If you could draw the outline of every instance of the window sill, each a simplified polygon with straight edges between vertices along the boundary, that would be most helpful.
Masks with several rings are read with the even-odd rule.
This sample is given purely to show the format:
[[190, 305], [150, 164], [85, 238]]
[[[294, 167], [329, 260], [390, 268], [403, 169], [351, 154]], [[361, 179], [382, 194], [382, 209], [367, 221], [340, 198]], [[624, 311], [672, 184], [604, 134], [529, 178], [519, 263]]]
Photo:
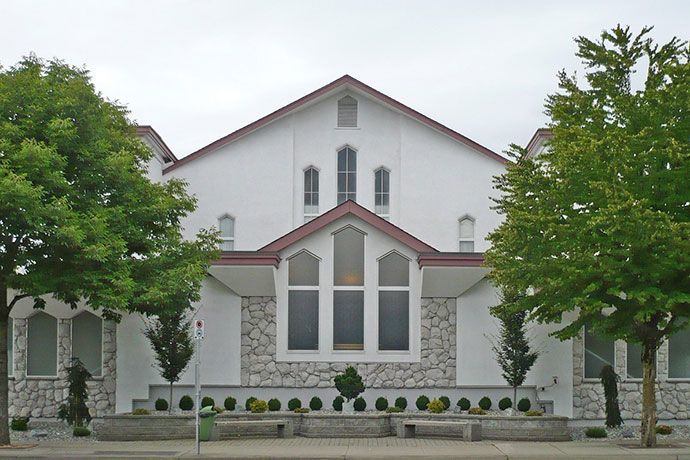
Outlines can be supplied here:
[[331, 352], [337, 354], [364, 354], [365, 350], [364, 349], [358, 350], [350, 350], [336, 349], [332, 349]]
[[408, 356], [411, 354], [410, 350], [377, 350], [377, 353], [383, 355], [406, 356]]
[[51, 376], [32, 376], [26, 375], [25, 378], [27, 380], [57, 380], [59, 377], [57, 375]]
[[316, 349], [318, 350], [286, 350], [286, 353], [289, 354], [319, 354], [320, 352], [320, 350]]
[[352, 130], [361, 130], [361, 128], [359, 127], [336, 127], [333, 129], [338, 130], [345, 130], [343, 131]]
[[690, 377], [686, 377], [682, 378], [675, 377], [673, 378], [667, 378], [665, 381], [669, 383], [689, 383], [690, 381]]

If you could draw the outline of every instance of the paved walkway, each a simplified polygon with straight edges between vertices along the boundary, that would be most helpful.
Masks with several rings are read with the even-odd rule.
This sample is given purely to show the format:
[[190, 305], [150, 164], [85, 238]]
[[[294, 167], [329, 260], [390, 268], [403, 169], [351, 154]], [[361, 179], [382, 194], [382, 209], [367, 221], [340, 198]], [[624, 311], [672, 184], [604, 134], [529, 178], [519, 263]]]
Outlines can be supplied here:
[[[690, 460], [690, 442], [676, 443], [651, 450], [638, 448], [632, 443], [618, 443], [610, 441], [545, 443], [541, 442], [516, 442], [486, 441], [470, 443], [461, 441], [438, 439], [402, 439], [393, 437], [368, 439], [319, 439], [298, 437], [290, 439], [242, 439], [203, 443], [201, 452], [204, 457], [269, 459], [280, 458], [365, 459], [370, 458], [418, 459], [447, 458], [516, 459], [538, 458], [561, 459], [616, 459], [637, 460], [646, 459], [675, 460]], [[173, 441], [123, 442], [44, 442], [32, 448], [20, 449], [0, 449], [0, 456], [10, 457], [95, 458], [117, 458], [182, 457], [197, 456], [192, 440]]]

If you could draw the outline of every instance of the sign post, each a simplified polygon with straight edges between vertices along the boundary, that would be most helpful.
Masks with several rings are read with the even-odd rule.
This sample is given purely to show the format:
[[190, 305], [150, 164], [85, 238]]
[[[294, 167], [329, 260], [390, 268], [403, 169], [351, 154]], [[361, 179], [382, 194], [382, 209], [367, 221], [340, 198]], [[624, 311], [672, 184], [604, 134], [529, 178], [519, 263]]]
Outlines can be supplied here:
[[201, 360], [200, 356], [201, 344], [204, 334], [204, 321], [200, 319], [196, 319], [194, 322], [194, 335], [196, 352], [195, 369], [195, 400], [196, 398], [195, 407], [195, 438], [197, 455], [200, 455], [199, 424], [199, 413], [201, 400], [200, 375], [200, 366]]

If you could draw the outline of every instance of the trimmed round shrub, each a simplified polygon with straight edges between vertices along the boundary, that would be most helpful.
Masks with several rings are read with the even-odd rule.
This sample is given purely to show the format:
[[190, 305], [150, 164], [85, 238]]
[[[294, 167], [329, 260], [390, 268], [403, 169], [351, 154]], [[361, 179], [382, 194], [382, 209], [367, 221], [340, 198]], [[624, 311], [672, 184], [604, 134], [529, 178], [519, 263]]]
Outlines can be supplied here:
[[471, 405], [469, 399], [462, 397], [464, 398], [459, 399], [457, 403], [457, 406], [462, 410], [466, 411], [470, 409]]
[[73, 436], [78, 437], [85, 437], [90, 435], [91, 431], [86, 427], [77, 426], [73, 428]]
[[13, 431], [27, 431], [28, 429], [29, 417], [16, 417], [11, 420], [10, 426]]
[[483, 396], [480, 400], [478, 404], [480, 408], [486, 411], [490, 409], [492, 405], [492, 401], [491, 400], [488, 396]]
[[322, 400], [318, 397], [314, 396], [315, 397], [312, 397], [309, 403], [309, 407], [310, 409], [315, 411], [320, 410], [323, 406]]
[[211, 407], [215, 406], [215, 402], [213, 398], [208, 396], [206, 396], [202, 398], [201, 403], [201, 408], [210, 406]]
[[235, 398], [231, 397], [227, 397], [224, 401], [224, 406], [226, 410], [230, 411], [234, 411], [236, 407], [237, 402]]
[[399, 397], [397, 398], [396, 398], [394, 406], [403, 410], [406, 409], [406, 408], [408, 404], [407, 399], [404, 397]]
[[334, 398], [334, 399], [332, 403], [332, 406], [334, 410], [338, 411], [342, 411], [344, 400], [345, 399], [341, 396], [339, 395]]
[[604, 427], [591, 427], [586, 429], [585, 433], [586, 437], [591, 438], [605, 438], [607, 437], [607, 433]]
[[521, 398], [517, 405], [517, 409], [522, 412], [525, 412], [531, 409], [531, 401], [527, 398]]
[[256, 399], [251, 403], [250, 408], [251, 412], [254, 413], [263, 413], [267, 411], [268, 409], [268, 405], [266, 401], [258, 399]]
[[182, 410], [192, 410], [194, 406], [194, 402], [190, 395], [185, 395], [183, 396], [182, 396], [179, 402], [179, 408]]
[[245, 409], [248, 411], [252, 410], [251, 409], [251, 405], [255, 400], [256, 402], [257, 398], [252, 396], [247, 399], [245, 403]]
[[661, 424], [663, 425], [657, 425], [655, 429], [657, 434], [664, 435], [669, 435], [673, 432], [673, 428], [671, 426]]
[[417, 399], [415, 404], [418, 410], [422, 411], [427, 409], [427, 405], [428, 405], [430, 401], [428, 397], [424, 395], [420, 395]]
[[478, 407], [473, 407], [469, 409], [468, 410], [468, 414], [471, 415], [485, 415], [486, 413], [487, 412], [483, 409]]
[[504, 397], [499, 401], [498, 406], [500, 410], [505, 410], [511, 407], [512, 407], [512, 402], [511, 398], [507, 397]]
[[354, 410], [356, 411], [360, 411], [360, 412], [365, 410], [367, 405], [365, 399], [362, 397], [358, 397], [354, 402]]
[[268, 401], [268, 407], [269, 411], [279, 411], [281, 408], [281, 403], [278, 399], [274, 398]]
[[167, 400], [166, 400], [162, 398], [158, 398], [155, 402], [155, 409], [159, 411], [164, 411], [168, 410], [169, 406]]
[[287, 406], [290, 411], [296, 411], [294, 410], [302, 407], [302, 405], [301, 401], [297, 398], [293, 398], [288, 401], [288, 405]]
[[375, 404], [375, 408], [380, 411], [384, 411], [388, 408], [389, 404], [387, 399], [384, 397], [380, 397], [376, 399]]
[[434, 413], [441, 413], [445, 410], [445, 406], [443, 402], [438, 399], [433, 399], [435, 400], [430, 401], [427, 407], [427, 411]]
[[441, 397], [437, 399], [443, 403], [444, 407], [444, 410], [446, 410], [450, 408], [451, 403], [450, 399], [446, 396], [441, 396]]

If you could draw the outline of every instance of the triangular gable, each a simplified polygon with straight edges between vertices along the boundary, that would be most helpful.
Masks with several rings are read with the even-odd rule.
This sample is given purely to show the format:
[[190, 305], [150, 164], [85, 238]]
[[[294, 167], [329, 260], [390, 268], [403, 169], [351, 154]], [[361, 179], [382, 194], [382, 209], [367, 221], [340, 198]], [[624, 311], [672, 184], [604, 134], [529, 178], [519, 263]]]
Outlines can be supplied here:
[[297, 100], [217, 140], [179, 160], [165, 170], [164, 174], [169, 172], [183, 165], [214, 151], [257, 130], [266, 125], [283, 117], [309, 103], [342, 87], [352, 87], [397, 110], [427, 126], [503, 164], [508, 164], [508, 160], [490, 149], [403, 104], [358, 80], [348, 75], [345, 75]]

